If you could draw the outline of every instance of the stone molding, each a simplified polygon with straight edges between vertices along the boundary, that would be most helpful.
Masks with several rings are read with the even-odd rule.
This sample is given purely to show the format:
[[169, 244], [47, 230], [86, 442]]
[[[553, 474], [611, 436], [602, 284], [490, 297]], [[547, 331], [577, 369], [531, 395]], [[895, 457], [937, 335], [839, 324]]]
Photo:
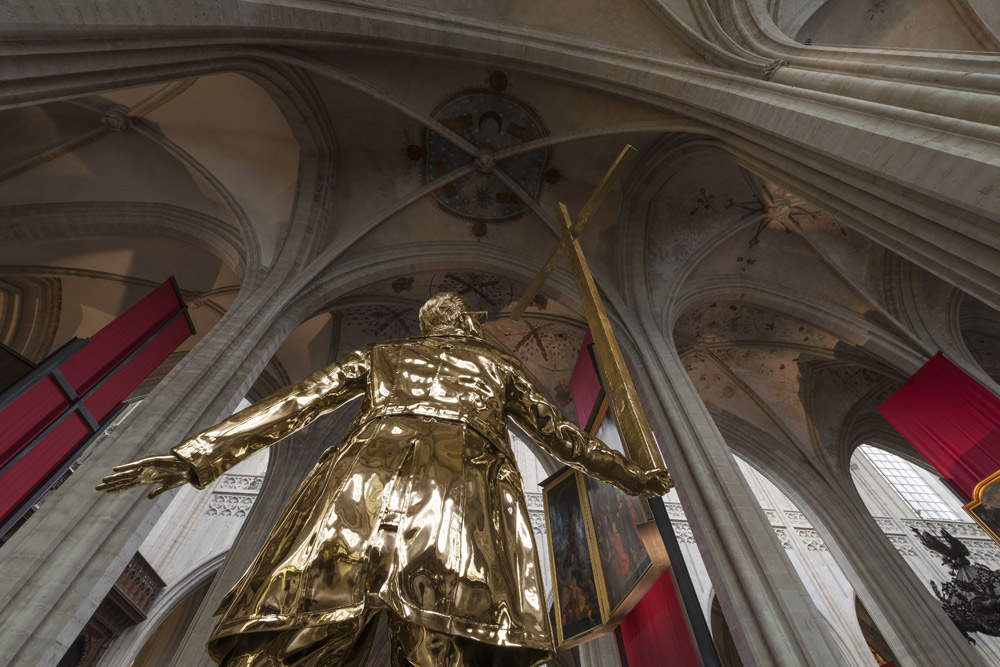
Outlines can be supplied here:
[[225, 474], [220, 479], [218, 483], [212, 490], [218, 492], [259, 492], [265, 476], [261, 475], [229, 474]]
[[[959, 538], [969, 548], [973, 560], [995, 567], [1000, 563], [1000, 547], [973, 522], [928, 520], [884, 517], [872, 517], [889, 541], [901, 555], [908, 557], [920, 556], [922, 547], [911, 531], [912, 527], [938, 534], [942, 528]], [[788, 535], [791, 530], [808, 551], [829, 551], [818, 532], [801, 511], [765, 509], [764, 513], [786, 551], [795, 548]], [[693, 535], [680, 503], [666, 503], [668, 515], [672, 521], [679, 541], [694, 544]]]
[[544, 510], [544, 502], [542, 493], [526, 492], [525, 495], [527, 509], [532, 530], [536, 535], [546, 535], [546, 524]]
[[212, 489], [210, 499], [205, 511], [205, 515], [215, 517], [232, 517], [243, 518], [247, 517], [256, 500], [265, 479], [265, 475], [227, 474], [222, 475]]
[[232, 517], [245, 518], [249, 513], [257, 496], [255, 494], [225, 493], [213, 492], [208, 506], [205, 513], [209, 516], [218, 517]]
[[[875, 225], [877, 220], [885, 221], [889, 212], [886, 208], [888, 200], [897, 198], [885, 196], [879, 202], [877, 196], [870, 202], [871, 206], [865, 205], [859, 206], [860, 201], [854, 201], [848, 208], [844, 207], [844, 197], [840, 196], [833, 198], [829, 196], [833, 189], [843, 189], [847, 184], [847, 180], [841, 179], [838, 188], [809, 189], [809, 182], [814, 176], [820, 180], [829, 180], [833, 174], [838, 173], [846, 168], [846, 164], [841, 163], [825, 165], [816, 170], [818, 156], [811, 156], [812, 167], [804, 164], [796, 164], [794, 168], [783, 171], [779, 179], [775, 170], [792, 159], [791, 154], [786, 153], [780, 161], [775, 154], [774, 159], [765, 159], [766, 165], [761, 164], [762, 155], [758, 152], [764, 147], [759, 143], [752, 149], [749, 144], [733, 135], [728, 135], [727, 141], [732, 140], [731, 148], [739, 160], [746, 162], [748, 158], [756, 167], [761, 168], [765, 167], [773, 173], [764, 175], [772, 177], [777, 181], [783, 181], [783, 184], [801, 193], [805, 196], [809, 196], [811, 200], [829, 210], [843, 213], [846, 218], [857, 218], [853, 221], [863, 227]], [[694, 76], [711, 78], [719, 76], [719, 71], [712, 68], [695, 68], [688, 72], [686, 68], [692, 67], [681, 63], [669, 62], [669, 69], [664, 69], [660, 67], [655, 68], [656, 72], [665, 73], [669, 71], [676, 75], [683, 73], [689, 78]], [[877, 105], [879, 114], [887, 114], [896, 113], [896, 108], [902, 112], [902, 108], [882, 103], [869, 107], [857, 100], [856, 103], [849, 104], [843, 111], [849, 115], [855, 112], [861, 112], [864, 106], [864, 113], [874, 113]], [[953, 207], [931, 206], [938, 217], [943, 216], [950, 217], [950, 226], [959, 227], [967, 227], [971, 221], [968, 210], [962, 213], [963, 218], [954, 217], [957, 213]], [[919, 118], [911, 114], [897, 119], [902, 122], [909, 123], [908, 128], [913, 128], [935, 122], [943, 118], [940, 114], [921, 113]], [[799, 88], [795, 93], [800, 99], [801, 104], [796, 108], [796, 113], [806, 111], [799, 106], [810, 104], [804, 98], [814, 98], [813, 102], [820, 103], [820, 97], [828, 107], [835, 96], [817, 93], [813, 95], [803, 89]], [[617, 53], [617, 58], [611, 58], [605, 62], [605, 66], [613, 69], [620, 66], [626, 68], [640, 65]], [[432, 21], [424, 26], [431, 31], [449, 29], [464, 22], [448, 17], [441, 25], [437, 25]], [[614, 73], [606, 72], [606, 86], [612, 87], [616, 86], [611, 82], [631, 79], [622, 72]], [[866, 178], [859, 173], [857, 175], [868, 182], [865, 192], [877, 195], [877, 191], [881, 186], [872, 181], [871, 174]], [[963, 129], [958, 127], [951, 123], [948, 131], [957, 132], [967, 130], [972, 131], [972, 125], [979, 129], [990, 127], [982, 123], [971, 123], [967, 129], [963, 124]], [[398, 15], [399, 11], [395, 9], [391, 11], [386, 9], [380, 13], [379, 19], [392, 23], [392, 18]], [[526, 36], [526, 48], [529, 44], [534, 48], [544, 48], [542, 43], [539, 43], [537, 35], [531, 35], [530, 39]], [[912, 229], [914, 238], [921, 237], [929, 241], [929, 236], [920, 233], [913, 225], [901, 227], [894, 231], [899, 233], [899, 229]], [[697, 109], [691, 108], [691, 116], [713, 121], [717, 120]], [[982, 294], [986, 281], [978, 281], [985, 283], [977, 286], [977, 281], [965, 281], [969, 283], [967, 287], [972, 291], [978, 291]], [[967, 63], [959, 65], [960, 58], [952, 67], [964, 66], [967, 68], [963, 72], [963, 80], [967, 81], [970, 79], [964, 75], [971, 70], [975, 70], [974, 65]], [[781, 141], [772, 135], [768, 141], [768, 145], [776, 149]], [[490, 41], [497, 36], [491, 32], [488, 36], [482, 33], [476, 36], [481, 40]], [[706, 127], [707, 131], [719, 137], [727, 134], [728, 130], [720, 130], [714, 131]], [[936, 245], [957, 249], [958, 238], [952, 242]], [[873, 210], [881, 208], [883, 214], [878, 216], [863, 212], [867, 209]], [[648, 62], [643, 61], [643, 71], [648, 73], [652, 71]], [[260, 57], [267, 57], [267, 51], [253, 52]], [[326, 17], [333, 21], [337, 12], [331, 8], [331, 15]], [[787, 112], [792, 111], [786, 101], [783, 108]], [[590, 53], [586, 50], [582, 53], [575, 53], [574, 57], [583, 57], [583, 53]], [[757, 151], [756, 158], [750, 155], [747, 150]], [[311, 66], [308, 62], [297, 59], [297, 63]], [[938, 96], [924, 95], [910, 97], [930, 98]], [[907, 56], [902, 53], [895, 57], [905, 60]], [[959, 252], [955, 256], [956, 260], [960, 257], [965, 257], [964, 253]], [[916, 141], [911, 145], [921, 145], [927, 143], [922, 141]], [[988, 262], [980, 261], [979, 266], [989, 266]], [[897, 217], [902, 211], [892, 212], [892, 217]], [[727, 85], [731, 92], [735, 90], [729, 81]], [[783, 127], [792, 128], [792, 124], [782, 123]], [[807, 176], [810, 178], [796, 179], [796, 175]], [[185, 40], [178, 38], [175, 43], [182, 44]], [[588, 49], [592, 50], [597, 47], [588, 44]], [[693, 90], [689, 84], [684, 90]], [[666, 62], [656, 61], [661, 65], [666, 65]], [[987, 295], [985, 299], [989, 301], [993, 298]], [[988, 105], [978, 105], [979, 108], [984, 108]], [[645, 97], [641, 94], [633, 93], [639, 97]], [[384, 39], [389, 39], [388, 35], [383, 35]], [[982, 250], [974, 252], [982, 255]], [[913, 245], [907, 242], [900, 245]], [[206, 37], [207, 43], [211, 43], [210, 39]], [[853, 194], [851, 199], [858, 200]], [[890, 165], [886, 165], [886, 169], [891, 169]], [[855, 195], [861, 196], [860, 190]], [[955, 119], [947, 118], [949, 122]], [[920, 224], [926, 225], [926, 220]], [[479, 33], [479, 29], [472, 32]], [[980, 67], [987, 67], [981, 63]], [[781, 122], [776, 118], [774, 122]], [[1000, 287], [996, 290], [1000, 294]], [[261, 42], [267, 42], [263, 38]], [[744, 125], [744, 131], [748, 127]], [[797, 149], [801, 152], [801, 146]], [[471, 34], [466, 36], [472, 38]], [[842, 191], [842, 195], [847, 193]], [[947, 129], [943, 127], [938, 129]], [[971, 256], [965, 258], [971, 259]]]
[[195, 210], [162, 202], [118, 201], [82, 201], [23, 204], [0, 207], [0, 239], [12, 241], [25, 240], [49, 240], [59, 238], [104, 237], [111, 236], [172, 238], [204, 247], [227, 263], [240, 276], [249, 260], [244, 240], [235, 225]]
[[62, 304], [62, 282], [57, 278], [51, 277], [20, 275], [20, 270], [0, 274], [0, 341], [17, 351], [31, 361], [38, 362], [45, 358], [52, 350], [59, 323]]

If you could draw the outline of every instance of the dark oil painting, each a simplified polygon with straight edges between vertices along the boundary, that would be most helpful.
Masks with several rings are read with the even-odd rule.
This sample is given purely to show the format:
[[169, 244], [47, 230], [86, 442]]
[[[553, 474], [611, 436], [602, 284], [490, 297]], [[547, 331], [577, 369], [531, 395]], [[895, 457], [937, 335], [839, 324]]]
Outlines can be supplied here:
[[[626, 494], [611, 486], [587, 477], [587, 488], [595, 530], [598, 551], [609, 604], [609, 610], [613, 611], [628, 595], [650, 566], [651, 562], [636, 526], [648, 520], [644, 500]], [[613, 448], [622, 451], [620, 437], [613, 418], [609, 415], [597, 433], [598, 437]]]
[[575, 473], [571, 472], [547, 490], [547, 510], [552, 543], [552, 555], [555, 565], [556, 590], [558, 597], [563, 639], [569, 639], [601, 624], [602, 619], [581, 503]]

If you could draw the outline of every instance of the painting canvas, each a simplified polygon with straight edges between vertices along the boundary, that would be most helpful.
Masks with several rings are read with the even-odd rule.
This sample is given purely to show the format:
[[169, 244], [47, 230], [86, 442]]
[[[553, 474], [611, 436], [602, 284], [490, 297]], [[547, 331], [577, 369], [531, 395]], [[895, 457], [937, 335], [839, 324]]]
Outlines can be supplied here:
[[[647, 505], [643, 500], [628, 495], [611, 486], [588, 477], [586, 485], [594, 524], [597, 549], [609, 606], [612, 612], [623, 603], [650, 568], [652, 564], [636, 526], [649, 520]], [[596, 434], [599, 438], [613, 448], [623, 451], [620, 436], [612, 415], [608, 412]]]
[[602, 624], [603, 619], [594, 570], [584, 506], [577, 474], [570, 469], [548, 483], [545, 489], [545, 509], [549, 529], [550, 553], [553, 559], [558, 639], [559, 645], [564, 645], [566, 641]]

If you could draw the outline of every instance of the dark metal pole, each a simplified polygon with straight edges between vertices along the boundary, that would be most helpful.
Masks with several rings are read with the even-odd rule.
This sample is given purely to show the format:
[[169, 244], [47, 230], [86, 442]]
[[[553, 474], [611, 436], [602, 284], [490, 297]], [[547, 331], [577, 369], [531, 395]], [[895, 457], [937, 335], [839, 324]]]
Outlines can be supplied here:
[[720, 663], [710, 631], [703, 614], [682, 553], [662, 498], [655, 497], [647, 499], [649, 506], [666, 548], [670, 560], [673, 577], [691, 628], [703, 667], [720, 667]]
[[67, 359], [78, 350], [85, 346], [89, 339], [73, 338], [47, 358], [41, 362], [26, 375], [2, 392], [0, 392], [0, 410], [6, 407], [39, 381], [50, 373], [57, 366]]

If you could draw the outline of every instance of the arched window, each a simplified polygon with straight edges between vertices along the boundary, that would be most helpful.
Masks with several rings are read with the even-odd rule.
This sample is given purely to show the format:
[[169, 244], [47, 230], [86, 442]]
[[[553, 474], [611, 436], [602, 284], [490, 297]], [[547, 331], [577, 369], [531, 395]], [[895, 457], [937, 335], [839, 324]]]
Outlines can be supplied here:
[[898, 456], [867, 444], [859, 446], [860, 452], [878, 471], [907, 504], [919, 518], [931, 520], [956, 521], [961, 520], [925, 478], [929, 475], [915, 465]]

